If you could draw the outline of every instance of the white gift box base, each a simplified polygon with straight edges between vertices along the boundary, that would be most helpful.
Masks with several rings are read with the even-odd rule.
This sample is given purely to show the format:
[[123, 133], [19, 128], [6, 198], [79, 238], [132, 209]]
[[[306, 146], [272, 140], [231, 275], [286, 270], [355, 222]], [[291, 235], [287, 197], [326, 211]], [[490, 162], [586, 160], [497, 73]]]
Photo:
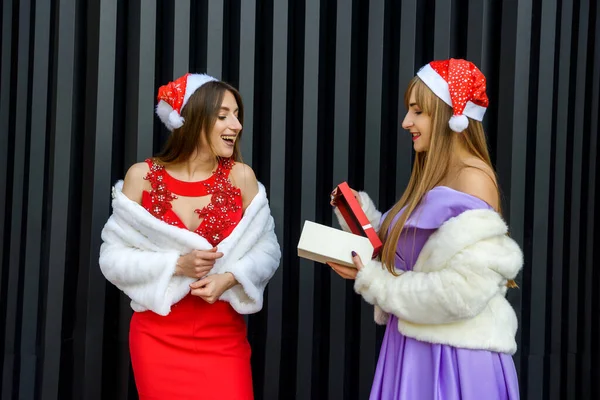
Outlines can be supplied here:
[[309, 221], [305, 221], [298, 245], [298, 256], [304, 258], [321, 263], [332, 262], [346, 266], [353, 267], [351, 252], [355, 251], [364, 263], [371, 259], [373, 254], [374, 249], [368, 238]]

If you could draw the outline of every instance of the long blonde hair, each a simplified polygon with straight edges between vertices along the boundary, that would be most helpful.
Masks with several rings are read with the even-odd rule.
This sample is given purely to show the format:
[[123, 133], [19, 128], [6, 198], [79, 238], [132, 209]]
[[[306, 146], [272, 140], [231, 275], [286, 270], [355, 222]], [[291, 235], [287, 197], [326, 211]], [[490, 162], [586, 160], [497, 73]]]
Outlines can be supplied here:
[[[407, 188], [400, 199], [389, 212], [383, 222], [379, 234], [384, 244], [381, 257], [382, 262], [390, 273], [397, 275], [394, 267], [395, 253], [398, 241], [408, 219], [419, 205], [426, 193], [441, 183], [446, 176], [452, 161], [453, 142], [455, 135], [461, 135], [461, 139], [470, 153], [487, 164], [493, 172], [493, 169], [484, 132], [481, 122], [469, 118], [468, 128], [461, 134], [451, 131], [448, 122], [453, 113], [452, 108], [445, 103], [430, 90], [416, 75], [410, 82], [404, 96], [405, 107], [409, 108], [410, 97], [413, 90], [416, 102], [422, 111], [431, 117], [431, 130], [429, 151], [416, 153], [411, 176]], [[388, 230], [393, 221], [403, 208], [405, 208], [395, 224], [391, 228], [388, 235]], [[497, 185], [498, 201], [500, 194]], [[492, 180], [496, 182], [495, 175]]]

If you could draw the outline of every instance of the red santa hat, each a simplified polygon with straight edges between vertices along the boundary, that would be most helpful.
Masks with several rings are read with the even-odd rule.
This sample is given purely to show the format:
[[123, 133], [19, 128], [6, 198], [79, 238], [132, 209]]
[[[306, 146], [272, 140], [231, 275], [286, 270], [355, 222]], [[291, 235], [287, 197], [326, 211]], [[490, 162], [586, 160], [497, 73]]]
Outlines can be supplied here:
[[453, 109], [453, 115], [448, 123], [453, 132], [463, 132], [468, 126], [468, 117], [478, 121], [482, 120], [489, 103], [486, 93], [486, 79], [482, 72], [471, 62], [460, 59], [451, 59], [440, 61], [433, 61], [423, 67], [418, 71], [417, 76], [441, 99]]
[[206, 83], [212, 81], [217, 81], [217, 79], [205, 74], [196, 74], [186, 73], [185, 75], [159, 88], [157, 99], [158, 103], [156, 107], [156, 113], [167, 128], [171, 131], [184, 125], [184, 119], [181, 115], [181, 110], [186, 104], [192, 94], [199, 88]]

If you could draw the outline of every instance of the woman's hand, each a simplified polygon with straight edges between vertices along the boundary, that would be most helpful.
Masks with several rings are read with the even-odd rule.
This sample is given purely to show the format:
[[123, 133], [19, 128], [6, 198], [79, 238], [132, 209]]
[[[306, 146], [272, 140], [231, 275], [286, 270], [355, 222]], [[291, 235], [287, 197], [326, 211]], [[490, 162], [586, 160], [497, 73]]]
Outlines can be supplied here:
[[212, 249], [207, 251], [201, 250], [194, 250], [189, 253], [179, 257], [177, 264], [175, 275], [184, 276], [198, 279], [204, 277], [213, 267], [217, 259], [222, 257], [223, 253], [217, 251], [217, 247], [213, 247]]
[[216, 274], [204, 277], [204, 278], [190, 284], [191, 292], [192, 295], [200, 297], [210, 304], [212, 304], [217, 301], [224, 292], [234, 286], [238, 283], [233, 274], [229, 272], [221, 274]]
[[[337, 205], [337, 200], [338, 196], [339, 196], [337, 187], [331, 192], [330, 197], [330, 205], [334, 207], [338, 206]], [[361, 201], [357, 191], [353, 189], [351, 189], [351, 190], [358, 202], [361, 207], [362, 207]]]
[[349, 267], [343, 266], [339, 264], [331, 262], [326, 263], [339, 275], [345, 279], [350, 279], [354, 280], [359, 272], [364, 266], [360, 257], [360, 256], [353, 251], [352, 254], [352, 260], [356, 268]]

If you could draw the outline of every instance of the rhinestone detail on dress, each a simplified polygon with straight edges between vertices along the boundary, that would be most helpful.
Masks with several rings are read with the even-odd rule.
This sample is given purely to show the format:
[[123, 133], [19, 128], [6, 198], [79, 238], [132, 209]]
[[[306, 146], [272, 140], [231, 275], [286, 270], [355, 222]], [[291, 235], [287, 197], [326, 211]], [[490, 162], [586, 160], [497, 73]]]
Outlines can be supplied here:
[[[232, 159], [220, 159], [213, 179], [198, 183], [204, 185], [206, 195], [212, 195], [209, 204], [202, 208], [194, 210], [202, 221], [195, 232], [203, 237], [215, 247], [223, 238], [223, 232], [233, 226], [237, 225], [239, 218], [235, 218], [235, 214], [239, 212], [242, 208], [241, 192], [239, 188], [235, 187], [228, 178], [230, 171], [234, 164]], [[152, 204], [149, 210], [154, 216], [172, 225], [177, 225], [181, 221], [174, 212], [168, 213], [172, 208], [171, 200], [178, 198], [175, 194], [168, 190], [167, 186], [164, 182], [165, 171], [164, 167], [150, 160], [146, 160], [151, 167], [145, 178], [151, 183], [152, 187], [150, 194]]]

